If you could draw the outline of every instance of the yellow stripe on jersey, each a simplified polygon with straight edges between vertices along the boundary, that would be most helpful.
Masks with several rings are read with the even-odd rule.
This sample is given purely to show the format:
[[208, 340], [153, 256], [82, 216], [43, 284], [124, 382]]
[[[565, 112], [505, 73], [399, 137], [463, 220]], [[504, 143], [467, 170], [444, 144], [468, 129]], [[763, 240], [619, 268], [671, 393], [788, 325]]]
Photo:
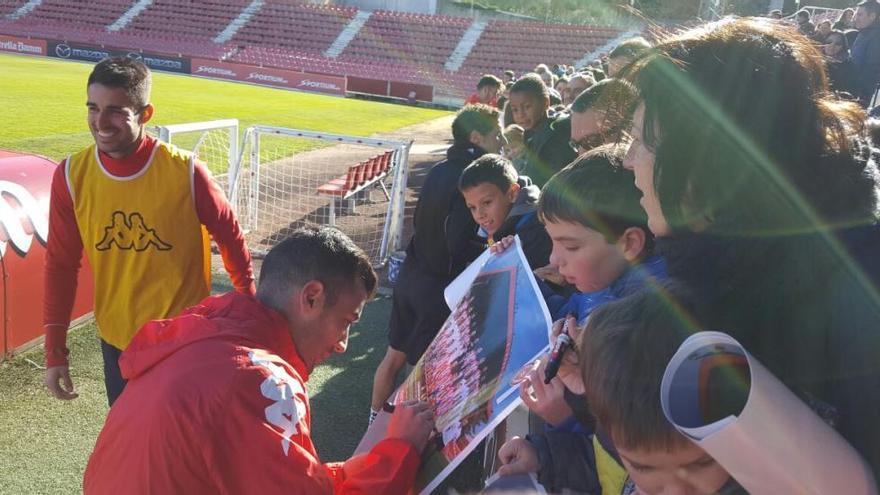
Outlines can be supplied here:
[[626, 471], [602, 446], [595, 435], [593, 437], [593, 446], [596, 463], [596, 470], [602, 491], [602, 495], [618, 495], [622, 493], [628, 476]]

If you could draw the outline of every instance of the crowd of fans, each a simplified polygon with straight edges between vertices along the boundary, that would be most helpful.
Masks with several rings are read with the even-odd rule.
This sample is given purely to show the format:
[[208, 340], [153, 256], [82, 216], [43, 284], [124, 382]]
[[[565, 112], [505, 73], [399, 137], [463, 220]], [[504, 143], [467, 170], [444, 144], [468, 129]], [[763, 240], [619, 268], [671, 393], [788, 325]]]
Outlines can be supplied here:
[[[512, 219], [522, 184], [540, 186], [535, 215], [541, 228], [520, 239], [555, 321], [554, 336], [567, 324], [575, 336], [575, 350], [554, 379], [544, 384], [545, 360], [534, 366], [519, 390], [525, 404], [546, 422], [543, 430], [509, 440], [500, 450], [501, 475], [532, 473], [552, 492], [601, 493], [745, 493], [743, 486], [715, 459], [677, 431], [660, 410], [660, 380], [672, 354], [691, 332], [717, 329], [734, 337], [863, 456], [875, 478], [880, 470], [880, 368], [880, 314], [878, 249], [876, 151], [868, 133], [880, 127], [868, 118], [880, 78], [880, 2], [866, 0], [832, 20], [813, 23], [805, 10], [786, 20], [777, 11], [765, 18], [726, 19], [664, 36], [653, 45], [640, 37], [623, 42], [602, 59], [580, 68], [559, 64], [537, 66], [532, 74], [485, 75], [454, 122], [455, 147], [467, 149], [475, 164], [491, 162], [508, 181], [496, 181], [488, 172], [474, 180], [466, 163], [452, 167], [456, 154], [437, 166], [444, 180], [425, 182], [403, 270], [411, 274], [440, 268], [395, 288], [392, 328], [397, 335], [389, 350], [414, 362], [421, 354], [416, 343], [430, 341], [440, 324], [424, 325], [427, 313], [436, 320], [449, 314], [439, 291], [413, 302], [414, 287], [426, 282], [444, 287], [483, 249], [506, 250], [518, 229], [497, 230]], [[372, 407], [381, 406], [390, 375], [379, 367]], [[426, 199], [443, 195], [444, 205], [433, 202], [432, 218], [425, 219]], [[535, 255], [536, 246], [550, 242], [549, 256]], [[727, 397], [742, 410], [745, 397]], [[492, 184], [471, 195], [480, 183]]]

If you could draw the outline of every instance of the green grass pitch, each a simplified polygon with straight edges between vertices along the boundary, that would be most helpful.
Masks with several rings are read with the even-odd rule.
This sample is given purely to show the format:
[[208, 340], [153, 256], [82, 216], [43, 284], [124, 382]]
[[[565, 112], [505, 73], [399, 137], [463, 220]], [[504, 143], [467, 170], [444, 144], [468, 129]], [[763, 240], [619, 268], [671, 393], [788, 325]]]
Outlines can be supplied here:
[[[152, 100], [157, 110], [149, 125], [160, 125], [233, 118], [239, 119], [242, 130], [251, 125], [259, 124], [361, 136], [390, 131], [445, 115], [445, 111], [350, 99], [161, 73], [154, 73]], [[92, 64], [8, 54], [0, 55], [0, 148], [40, 154], [58, 160], [90, 144], [92, 140], [86, 124], [86, 83]]]

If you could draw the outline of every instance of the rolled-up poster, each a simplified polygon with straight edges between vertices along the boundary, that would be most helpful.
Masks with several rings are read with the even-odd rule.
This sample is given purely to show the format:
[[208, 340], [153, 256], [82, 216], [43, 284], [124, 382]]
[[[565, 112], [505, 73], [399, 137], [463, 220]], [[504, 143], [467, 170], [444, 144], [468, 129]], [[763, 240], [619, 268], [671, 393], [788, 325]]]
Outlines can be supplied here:
[[876, 483], [868, 466], [851, 446], [727, 333], [706, 331], [694, 334], [683, 343], [668, 364], [661, 382], [661, 405], [666, 417], [678, 431], [702, 448], [722, 466], [751, 494], [816, 494], [872, 495], [877, 493]]

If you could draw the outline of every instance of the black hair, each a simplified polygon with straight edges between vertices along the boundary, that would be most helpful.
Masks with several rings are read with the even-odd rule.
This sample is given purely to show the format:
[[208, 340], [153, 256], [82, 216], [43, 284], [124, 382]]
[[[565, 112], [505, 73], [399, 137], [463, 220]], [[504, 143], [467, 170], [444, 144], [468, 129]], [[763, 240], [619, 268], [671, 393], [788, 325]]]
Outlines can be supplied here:
[[513, 184], [517, 183], [519, 177], [517, 172], [511, 161], [497, 154], [486, 154], [475, 160], [463, 170], [459, 179], [458, 188], [461, 192], [484, 183], [490, 183], [498, 187], [501, 191], [506, 193]]
[[292, 291], [313, 280], [318, 280], [323, 284], [328, 305], [333, 306], [341, 292], [354, 288], [354, 283], [360, 283], [370, 298], [374, 292], [377, 282], [377, 277], [371, 265], [368, 255], [348, 237], [337, 229], [329, 227], [305, 227], [295, 231], [287, 238], [272, 248], [266, 256], [262, 264], [257, 292], [257, 298], [266, 305], [280, 311], [284, 310]]
[[124, 90], [128, 99], [135, 108], [135, 112], [139, 112], [149, 103], [151, 87], [151, 73], [148, 67], [141, 62], [124, 56], [104, 58], [94, 66], [88, 78], [87, 87], [93, 84], [99, 84], [113, 88], [120, 88]]
[[633, 104], [636, 102], [636, 93], [631, 84], [616, 78], [607, 78], [596, 83], [585, 90], [571, 103], [571, 111], [575, 113], [581, 113], [600, 104], [603, 108], [609, 106], [613, 103], [616, 105], [625, 100], [629, 102], [625, 107], [629, 109], [627, 113], [631, 113]]
[[843, 101], [829, 92], [823, 57], [808, 39], [791, 28], [767, 19], [748, 18], [719, 21], [684, 33], [665, 42], [630, 65], [622, 77], [634, 82], [645, 108], [642, 132], [644, 144], [654, 151], [654, 186], [665, 218], [673, 231], [689, 232], [694, 224], [709, 221], [708, 232], [729, 235], [775, 235], [810, 232], [831, 227], [874, 222], [876, 204], [874, 170], [855, 143], [864, 130], [864, 112], [855, 103]]
[[495, 76], [490, 74], [486, 74], [480, 78], [477, 84], [477, 90], [487, 86], [501, 88], [502, 82], [499, 78]]
[[457, 114], [452, 125], [452, 132], [454, 140], [459, 143], [469, 143], [471, 132], [476, 131], [481, 135], [485, 136], [496, 127], [499, 127], [499, 113], [498, 109], [482, 104], [473, 104], [463, 107]]
[[688, 442], [666, 418], [661, 405], [661, 381], [668, 363], [689, 335], [699, 330], [700, 305], [695, 297], [682, 285], [668, 281], [653, 287], [645, 288], [627, 297], [603, 304], [592, 313], [577, 345], [586, 399], [601, 428], [610, 434], [615, 444], [628, 449], [663, 450], [676, 449]]
[[839, 36], [841, 41], [842, 41], [842, 45], [845, 51], [848, 52], [850, 48], [846, 33], [841, 30], [836, 29], [832, 29], [829, 33], [826, 38], [826, 43], [832, 35]]
[[602, 234], [609, 243], [616, 243], [628, 228], [634, 227], [642, 229], [646, 235], [646, 250], [650, 249], [653, 237], [647, 225], [647, 216], [640, 203], [641, 193], [634, 184], [633, 172], [624, 168], [622, 163], [626, 150], [623, 146], [611, 144], [598, 147], [583, 155], [551, 177], [542, 189], [538, 207], [538, 215], [542, 222], [567, 222], [576, 223]]
[[549, 90], [539, 75], [535, 73], [528, 73], [517, 80], [510, 88], [510, 93], [525, 93], [533, 96], [540, 101], [545, 99], [549, 99]]

